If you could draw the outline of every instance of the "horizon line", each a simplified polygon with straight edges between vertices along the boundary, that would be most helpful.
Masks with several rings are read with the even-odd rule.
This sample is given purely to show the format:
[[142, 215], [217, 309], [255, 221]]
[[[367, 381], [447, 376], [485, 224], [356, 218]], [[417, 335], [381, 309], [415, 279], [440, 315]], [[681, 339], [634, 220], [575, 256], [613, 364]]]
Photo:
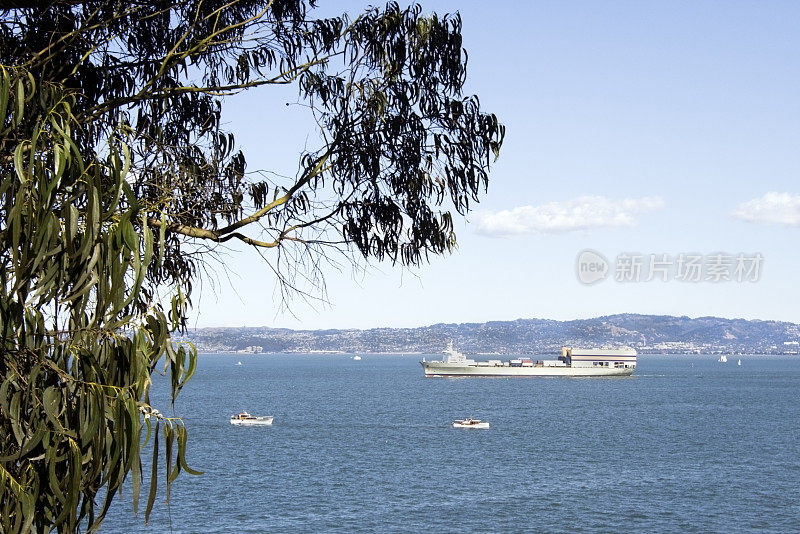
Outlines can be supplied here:
[[363, 328], [351, 327], [294, 328], [288, 327], [260, 325], [256, 326], [213, 326], [191, 327], [186, 331], [193, 331], [207, 329], [265, 329], [299, 331], [324, 331], [328, 330], [349, 331], [362, 331], [386, 329], [400, 330], [405, 329], [410, 330], [445, 325], [478, 325], [492, 323], [511, 323], [519, 321], [550, 321], [558, 323], [564, 323], [582, 321], [589, 321], [607, 318], [623, 316], [653, 317], [696, 320], [701, 319], [713, 319], [731, 321], [785, 323], [791, 325], [800, 326], [800, 323], [785, 320], [767, 319], [748, 319], [740, 317], [725, 317], [709, 315], [702, 315], [693, 317], [688, 315], [652, 314], [623, 312], [586, 318], [562, 319], [552, 319], [541, 317], [533, 317], [502, 320], [489, 320], [481, 322], [476, 321], [462, 322], [440, 322], [415, 326], [379, 326]]

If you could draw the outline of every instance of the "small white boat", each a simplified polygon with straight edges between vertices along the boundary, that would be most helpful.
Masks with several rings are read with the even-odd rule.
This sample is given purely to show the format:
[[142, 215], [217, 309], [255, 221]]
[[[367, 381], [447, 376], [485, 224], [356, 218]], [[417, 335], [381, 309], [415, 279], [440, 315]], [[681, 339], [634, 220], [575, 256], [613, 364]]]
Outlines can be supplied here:
[[243, 365], [242, 364], [241, 360], [240, 362], [239, 360], [236, 365], [239, 366]]
[[725, 355], [721, 355], [718, 360], [718, 362], [722, 363], [726, 363], [727, 361], [727, 356]]
[[490, 425], [489, 426], [489, 422], [482, 421], [477, 419], [469, 418], [461, 420], [456, 420], [452, 423], [454, 428], [469, 428], [488, 429]]
[[352, 357], [353, 360], [358, 361], [362, 360], [362, 357], [358, 355]]
[[737, 363], [738, 366], [741, 366], [742, 365], [741, 360], [740, 358]]
[[265, 426], [272, 425], [274, 417], [272, 416], [254, 416], [245, 411], [230, 417], [230, 424], [238, 426]]

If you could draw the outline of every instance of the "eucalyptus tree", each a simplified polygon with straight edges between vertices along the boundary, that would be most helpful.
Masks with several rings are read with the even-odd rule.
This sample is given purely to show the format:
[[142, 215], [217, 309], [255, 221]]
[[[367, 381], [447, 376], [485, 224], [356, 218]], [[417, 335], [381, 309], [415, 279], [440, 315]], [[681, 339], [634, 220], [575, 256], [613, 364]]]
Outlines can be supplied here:
[[[477, 97], [462, 95], [467, 70], [459, 15], [424, 15], [420, 6], [371, 8], [357, 16], [315, 17], [314, 2], [298, 0], [74, 1], [29, 2], [0, 0], [0, 179], [0, 344], [0, 488], [3, 532], [97, 529], [118, 489], [129, 479], [136, 511], [143, 477], [140, 456], [143, 440], [153, 455], [145, 513], [148, 518], [155, 498], [161, 456], [166, 489], [182, 470], [191, 471], [185, 461], [187, 434], [180, 419], [166, 417], [149, 402], [150, 376], [157, 371], [170, 375], [173, 401], [197, 365], [194, 347], [173, 341], [169, 335], [184, 328], [193, 285], [209, 255], [222, 244], [234, 240], [256, 248], [291, 292], [292, 277], [331, 253], [415, 266], [456, 246], [452, 213], [465, 214], [488, 185], [488, 170], [502, 143], [505, 130], [494, 115], [482, 112]], [[294, 177], [248, 172], [246, 158], [221, 123], [223, 102], [244, 90], [291, 83], [318, 125], [320, 142], [300, 153]], [[280, 124], [265, 130], [264, 139], [281, 136]]]

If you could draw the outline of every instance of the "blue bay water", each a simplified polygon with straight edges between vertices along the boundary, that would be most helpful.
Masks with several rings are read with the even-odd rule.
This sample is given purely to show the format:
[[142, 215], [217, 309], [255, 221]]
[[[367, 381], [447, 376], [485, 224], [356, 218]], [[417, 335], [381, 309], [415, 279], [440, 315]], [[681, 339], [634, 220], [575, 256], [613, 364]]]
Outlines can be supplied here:
[[[742, 355], [743, 365], [717, 363], [711, 356], [640, 356], [636, 373], [630, 378], [504, 378], [424, 379], [416, 356], [365, 355], [359, 362], [342, 355], [206, 355], [201, 355], [197, 373], [181, 393], [175, 409], [189, 430], [188, 465], [205, 472], [203, 476], [179, 475], [167, 507], [161, 489], [148, 527], [142, 520], [147, 488], [143, 488], [138, 519], [133, 514], [129, 487], [117, 498], [101, 530], [107, 532], [502, 532], [747, 531], [800, 532], [800, 358]], [[230, 426], [229, 416], [243, 409], [258, 415], [275, 415], [273, 427], [243, 428]], [[469, 416], [489, 420], [489, 430], [452, 429], [451, 420]]]

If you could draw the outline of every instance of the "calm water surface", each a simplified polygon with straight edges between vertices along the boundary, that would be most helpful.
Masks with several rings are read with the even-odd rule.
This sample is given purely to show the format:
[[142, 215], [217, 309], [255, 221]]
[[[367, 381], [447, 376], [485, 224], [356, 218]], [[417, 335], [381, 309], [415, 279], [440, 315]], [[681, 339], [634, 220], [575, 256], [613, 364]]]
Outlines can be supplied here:
[[[198, 372], [181, 394], [175, 412], [184, 418], [189, 431], [189, 465], [206, 473], [198, 477], [180, 474], [167, 507], [160, 492], [149, 526], [143, 525], [144, 487], [139, 519], [133, 516], [129, 489], [118, 497], [104, 525], [104, 532], [508, 532], [531, 531], [569, 532], [670, 531], [679, 532], [800, 531], [800, 358], [742, 356], [743, 365], [717, 363], [711, 356], [641, 356], [633, 378], [513, 378], [425, 379], [415, 356], [366, 356], [359, 362], [344, 356], [252, 355], [201, 355]], [[232, 428], [228, 417], [244, 408], [254, 414], [275, 416], [274, 427]], [[469, 415], [490, 421], [490, 430], [453, 429], [450, 421]]]

